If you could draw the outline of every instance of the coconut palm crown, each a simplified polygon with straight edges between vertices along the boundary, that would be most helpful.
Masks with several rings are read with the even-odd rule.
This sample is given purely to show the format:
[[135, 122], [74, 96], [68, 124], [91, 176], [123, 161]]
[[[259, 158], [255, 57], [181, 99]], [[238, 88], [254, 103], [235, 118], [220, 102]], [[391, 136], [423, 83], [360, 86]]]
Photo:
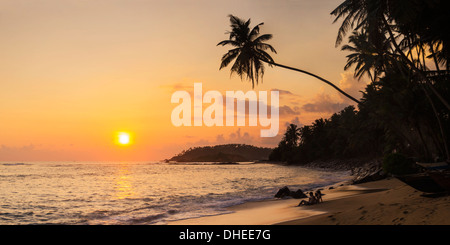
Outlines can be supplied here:
[[264, 43], [272, 38], [272, 34], [266, 34], [260, 35], [260, 26], [265, 23], [260, 23], [251, 29], [250, 28], [251, 19], [245, 21], [233, 15], [229, 15], [232, 30], [226, 33], [229, 34], [229, 39], [221, 41], [216, 45], [230, 45], [235, 48], [230, 50], [222, 57], [219, 70], [229, 65], [235, 59], [234, 63], [231, 68], [231, 74], [235, 73], [239, 75], [241, 79], [245, 78], [252, 82], [253, 87], [261, 81], [264, 74], [264, 61], [274, 63], [273, 58], [265, 50], [269, 50], [275, 53], [277, 52], [270, 44]]

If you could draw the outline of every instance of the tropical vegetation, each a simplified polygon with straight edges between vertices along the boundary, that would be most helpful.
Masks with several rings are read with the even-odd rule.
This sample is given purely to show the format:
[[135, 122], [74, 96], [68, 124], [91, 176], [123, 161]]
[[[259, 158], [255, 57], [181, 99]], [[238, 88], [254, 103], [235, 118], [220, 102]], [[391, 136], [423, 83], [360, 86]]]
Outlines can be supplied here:
[[[445, 0], [345, 0], [331, 12], [337, 22], [341, 21], [336, 40], [336, 46], [347, 53], [347, 63], [343, 69], [347, 70], [353, 68], [356, 79], [369, 78], [370, 82], [362, 93], [362, 99], [354, 106], [349, 106], [328, 118], [315, 120], [312, 124], [299, 127], [290, 124], [282, 140], [272, 153], [270, 159], [298, 163], [329, 158], [345, 158], [363, 156], [385, 156], [395, 153], [425, 161], [449, 160], [450, 116], [450, 65], [448, 61], [450, 53], [450, 11]], [[260, 62], [281, 66], [274, 62], [271, 57], [259, 51], [269, 49], [275, 53], [274, 47], [259, 44], [259, 41], [266, 41], [270, 39], [269, 33], [258, 37], [263, 37], [256, 42], [260, 24], [256, 31], [242, 32], [248, 34], [244, 40], [237, 33], [242, 23], [249, 28], [250, 21], [244, 22], [235, 17], [230, 34], [230, 40], [218, 44], [223, 45], [230, 44], [236, 47], [223, 57], [221, 68], [227, 66], [233, 59], [237, 58], [231, 70], [242, 76], [246, 74], [253, 83], [253, 75], [262, 76], [264, 69]]]
[[187, 162], [240, 162], [260, 160], [267, 160], [273, 149], [269, 148], [263, 147], [258, 147], [250, 145], [244, 144], [226, 144], [224, 145], [207, 146], [199, 147], [192, 147], [188, 149], [183, 151], [169, 159], [166, 161]]

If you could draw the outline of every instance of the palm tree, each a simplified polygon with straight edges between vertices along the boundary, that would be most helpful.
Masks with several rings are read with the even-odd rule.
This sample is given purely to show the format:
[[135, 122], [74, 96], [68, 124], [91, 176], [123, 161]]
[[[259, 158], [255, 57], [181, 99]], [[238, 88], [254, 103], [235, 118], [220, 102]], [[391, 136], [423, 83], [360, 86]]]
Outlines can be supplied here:
[[[441, 44], [441, 50], [430, 50], [438, 68], [438, 62], [445, 63], [448, 56], [448, 49], [445, 43], [450, 43], [449, 34], [433, 21], [429, 20], [439, 19], [442, 24], [446, 22], [441, 20], [448, 18], [448, 11], [446, 10], [444, 1], [438, 0], [431, 4], [427, 1], [423, 0], [412, 1], [406, 0], [398, 0], [394, 1], [386, 0], [346, 0], [330, 13], [336, 17], [335, 22], [342, 18], [343, 20], [337, 36], [336, 45], [339, 45], [348, 31], [353, 28], [356, 31], [363, 31], [368, 33], [369, 41], [377, 47], [382, 47], [381, 40], [385, 39], [388, 47], [383, 54], [398, 57], [396, 65], [401, 66], [407, 65], [408, 69], [412, 71], [416, 77], [416, 82], [419, 83], [433, 109], [435, 116], [440, 128], [441, 133], [445, 146], [447, 159], [450, 159], [450, 154], [446, 142], [446, 136], [440, 121], [441, 120], [433, 102], [426, 89], [428, 87], [431, 91], [448, 110], [450, 110], [450, 105], [446, 98], [435, 88], [436, 84], [429, 75], [435, 73], [428, 71], [424, 57], [425, 52], [424, 48], [427, 44], [433, 49], [433, 43]], [[419, 51], [417, 60], [414, 59], [412, 54], [413, 48]], [[403, 45], [405, 48], [400, 47], [402, 43], [407, 45]], [[398, 44], [397, 39], [402, 39]], [[411, 45], [413, 40], [416, 45]], [[409, 48], [409, 52], [403, 52]], [[388, 52], [390, 48], [393, 52]], [[422, 61], [419, 59], [422, 55]], [[382, 48], [378, 49], [383, 52]]]
[[349, 38], [349, 44], [343, 45], [341, 50], [353, 52], [347, 56], [347, 62], [343, 70], [348, 70], [351, 66], [356, 65], [354, 75], [356, 77], [359, 79], [366, 73], [370, 78], [373, 83], [379, 75], [383, 72], [385, 63], [385, 52], [380, 52], [373, 44], [368, 41], [368, 37], [366, 33], [362, 32], [354, 31]]
[[[344, 18], [338, 32], [336, 43], [337, 47], [343, 40], [343, 38], [350, 29], [359, 30], [363, 30], [368, 33], [369, 41], [378, 47], [381, 47], [384, 39], [389, 36], [388, 40], [392, 46], [393, 54], [398, 54], [400, 59], [405, 63], [423, 80], [433, 93], [445, 106], [450, 111], [450, 104], [433, 85], [433, 83], [427, 76], [425, 66], [419, 67], [405, 55], [402, 49], [396, 40], [400, 37], [406, 38], [410, 33], [401, 33], [405, 29], [411, 32], [417, 32], [421, 34], [423, 30], [432, 30], [442, 34], [442, 30], [436, 30], [436, 25], [417, 26], [421, 24], [416, 20], [417, 15], [422, 14], [424, 8], [430, 6], [424, 0], [420, 1], [398, 0], [394, 1], [384, 0], [345, 0], [330, 13], [336, 17], [334, 21]], [[434, 41], [448, 40], [448, 34], [440, 35], [433, 33]], [[443, 44], [443, 52], [437, 51], [434, 52], [443, 62], [442, 53], [449, 53]], [[434, 9], [445, 8], [444, 1], [439, 0]], [[432, 15], [426, 19], [433, 19]], [[446, 15], [440, 13], [441, 17]], [[400, 35], [395, 35], [394, 31]]]
[[261, 76], [261, 80], [264, 74], [264, 62], [271, 66], [275, 65], [276, 66], [303, 73], [314, 77], [324, 82], [332, 87], [348, 98], [360, 104], [358, 100], [346, 93], [332, 83], [321, 77], [312, 73], [299, 69], [275, 63], [273, 59], [266, 51], [267, 50], [276, 53], [276, 51], [270, 44], [264, 43], [272, 38], [271, 34], [259, 35], [259, 29], [263, 22], [250, 29], [250, 19], [245, 21], [233, 15], [229, 15], [232, 30], [229, 33], [229, 39], [222, 41], [217, 44], [222, 46], [229, 45], [233, 46], [234, 48], [228, 51], [222, 58], [219, 70], [229, 65], [234, 59], [235, 61], [231, 68], [231, 74], [236, 73], [243, 79], [245, 75], [252, 83], [253, 88], [256, 82], [257, 85]]
[[287, 129], [284, 136], [284, 140], [288, 146], [293, 147], [297, 146], [298, 142], [300, 138], [300, 129], [294, 124], [290, 124]]
[[231, 74], [236, 73], [242, 78], [246, 75], [247, 79], [251, 80], [253, 88], [259, 81], [259, 77], [263, 78], [264, 70], [264, 66], [261, 60], [266, 60], [273, 63], [273, 60], [269, 54], [264, 51], [268, 49], [275, 53], [277, 51], [270, 45], [263, 42], [271, 39], [273, 35], [269, 34], [259, 35], [259, 28], [263, 23], [258, 24], [250, 30], [250, 18], [247, 22], [232, 15], [229, 15], [232, 29], [229, 33], [229, 39], [220, 42], [216, 45], [230, 45], [236, 48], [228, 51], [222, 58], [219, 70], [225, 67], [235, 59], [237, 59], [231, 68]]

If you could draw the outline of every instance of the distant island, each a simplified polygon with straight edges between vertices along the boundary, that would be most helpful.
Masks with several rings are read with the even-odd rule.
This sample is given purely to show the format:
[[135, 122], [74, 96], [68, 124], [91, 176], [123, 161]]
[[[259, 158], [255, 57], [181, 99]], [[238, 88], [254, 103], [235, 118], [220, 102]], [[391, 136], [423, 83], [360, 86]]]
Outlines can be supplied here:
[[187, 162], [241, 162], [261, 160], [268, 160], [269, 156], [273, 149], [272, 148], [258, 147], [250, 145], [242, 144], [227, 144], [223, 145], [209, 146], [189, 148], [188, 150], [184, 150], [180, 153], [173, 157], [166, 161]]

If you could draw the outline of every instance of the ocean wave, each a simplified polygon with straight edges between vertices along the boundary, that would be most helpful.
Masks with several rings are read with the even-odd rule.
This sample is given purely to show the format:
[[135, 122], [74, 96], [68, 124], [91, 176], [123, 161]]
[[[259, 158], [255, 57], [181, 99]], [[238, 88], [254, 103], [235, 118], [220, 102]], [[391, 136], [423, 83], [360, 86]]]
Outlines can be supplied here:
[[169, 162], [166, 164], [171, 165], [237, 165], [253, 163], [254, 162]]
[[167, 214], [165, 213], [162, 213], [158, 214], [141, 217], [139, 217], [133, 218], [127, 221], [130, 222], [132, 224], [147, 224], [152, 223], [161, 219], [167, 216]]
[[4, 163], [1, 165], [6, 166], [20, 166], [29, 165], [33, 165], [29, 163]]

